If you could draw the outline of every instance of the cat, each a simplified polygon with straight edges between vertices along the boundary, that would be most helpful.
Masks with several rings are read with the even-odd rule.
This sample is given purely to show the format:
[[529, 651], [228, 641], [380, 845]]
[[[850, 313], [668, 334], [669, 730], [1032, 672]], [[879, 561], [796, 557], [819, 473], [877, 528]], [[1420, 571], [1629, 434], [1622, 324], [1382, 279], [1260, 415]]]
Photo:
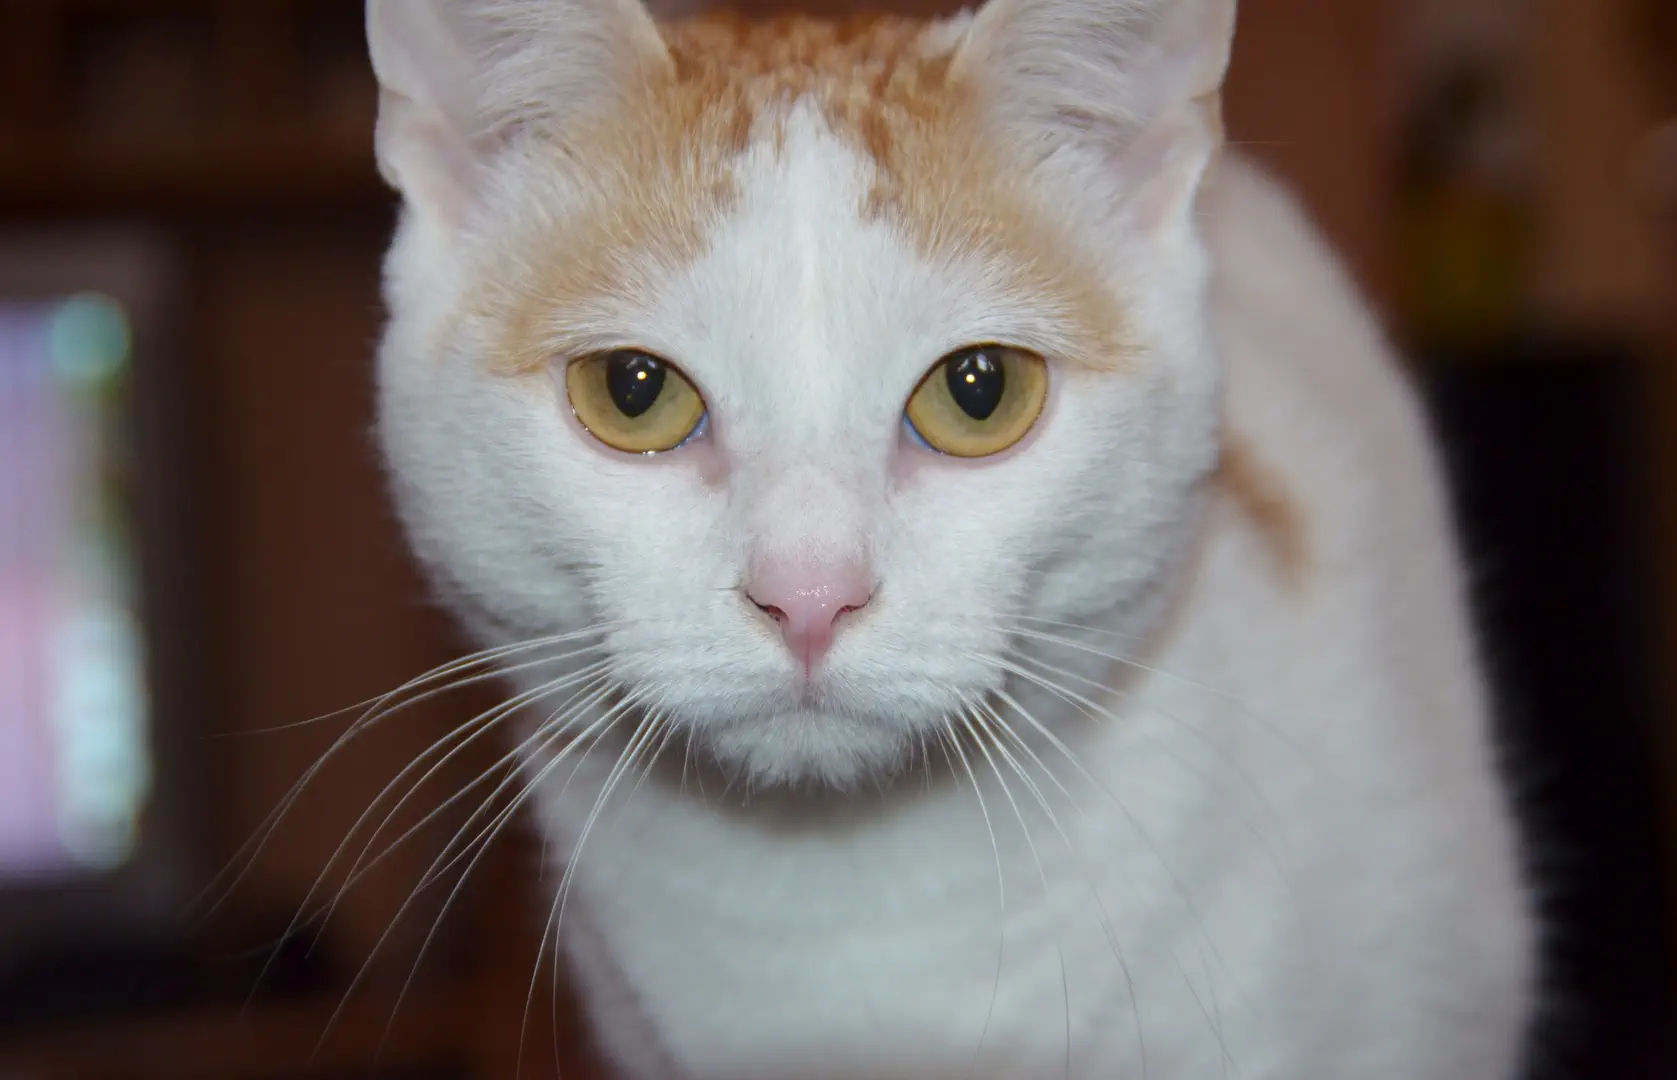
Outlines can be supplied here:
[[950, 19], [655, 18], [633, 0], [369, 0], [367, 34], [381, 93], [375, 154], [405, 206], [384, 270], [389, 322], [378, 355], [378, 433], [400, 519], [439, 596], [506, 671], [521, 737], [519, 786], [563, 871], [550, 919], [604, 1057], [631, 1080], [1284, 1077], [1288, 1080], [1498, 1080], [1516, 1075], [1536, 999], [1535, 921], [1497, 760], [1440, 479], [1421, 412], [1365, 305], [1291, 195], [1222, 144], [1219, 94], [1233, 39], [1234, 0], [1000, 0]]

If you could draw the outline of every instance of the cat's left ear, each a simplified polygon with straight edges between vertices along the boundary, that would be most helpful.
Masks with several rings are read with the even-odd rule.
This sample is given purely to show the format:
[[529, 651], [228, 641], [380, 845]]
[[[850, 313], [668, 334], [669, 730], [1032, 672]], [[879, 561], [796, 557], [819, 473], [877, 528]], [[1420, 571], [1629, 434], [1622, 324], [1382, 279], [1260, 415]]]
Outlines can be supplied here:
[[1153, 220], [1187, 208], [1210, 159], [1222, 139], [1219, 92], [1227, 68], [1235, 20], [1236, 0], [992, 0], [976, 14], [951, 65], [950, 78], [976, 92], [992, 122], [1001, 125], [1011, 145], [1033, 147], [1042, 158], [1067, 145], [1098, 154], [1138, 213]]

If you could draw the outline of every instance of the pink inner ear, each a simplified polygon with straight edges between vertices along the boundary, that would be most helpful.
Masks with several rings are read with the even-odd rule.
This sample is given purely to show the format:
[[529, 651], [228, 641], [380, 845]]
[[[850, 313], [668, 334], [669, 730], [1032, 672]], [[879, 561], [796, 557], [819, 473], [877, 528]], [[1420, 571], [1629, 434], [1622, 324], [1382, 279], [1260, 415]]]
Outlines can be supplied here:
[[666, 47], [639, 0], [368, 0], [366, 28], [373, 68], [381, 88], [377, 141], [382, 170], [420, 207], [446, 215], [459, 213], [459, 200], [471, 196], [475, 170], [505, 142], [508, 133], [525, 123], [538, 123], [558, 133], [568, 118], [605, 110], [629, 87], [640, 86], [650, 69], [670, 63]]
[[393, 114], [388, 121], [382, 120], [377, 134], [381, 173], [394, 185], [400, 188], [409, 201], [452, 223], [457, 223], [465, 213], [473, 192], [476, 150], [457, 135], [445, 118], [432, 113], [418, 111], [416, 106], [407, 105], [408, 114]]
[[771, 561], [754, 566], [746, 591], [751, 601], [777, 621], [789, 650], [801, 662], [808, 677], [832, 645], [839, 619], [846, 613], [864, 607], [872, 596], [872, 575], [858, 563], [840, 563], [802, 565]]

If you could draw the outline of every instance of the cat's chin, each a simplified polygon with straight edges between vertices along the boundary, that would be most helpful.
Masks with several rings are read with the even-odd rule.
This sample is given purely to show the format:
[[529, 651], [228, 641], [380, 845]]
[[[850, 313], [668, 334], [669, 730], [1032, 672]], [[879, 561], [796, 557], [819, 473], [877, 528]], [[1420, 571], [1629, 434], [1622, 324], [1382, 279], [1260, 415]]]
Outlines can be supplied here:
[[910, 743], [908, 733], [897, 725], [811, 709], [798, 709], [733, 723], [704, 735], [703, 740], [717, 764], [729, 772], [745, 774], [756, 787], [813, 786], [846, 789], [896, 772], [904, 764]]

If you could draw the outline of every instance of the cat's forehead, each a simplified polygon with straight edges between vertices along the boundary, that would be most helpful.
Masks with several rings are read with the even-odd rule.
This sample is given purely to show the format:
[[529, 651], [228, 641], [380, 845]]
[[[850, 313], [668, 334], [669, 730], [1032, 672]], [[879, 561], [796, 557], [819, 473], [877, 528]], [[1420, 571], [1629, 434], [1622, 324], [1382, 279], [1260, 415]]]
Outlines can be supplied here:
[[832, 22], [795, 15], [748, 21], [728, 12], [661, 24], [660, 31], [673, 62], [675, 81], [714, 98], [758, 107], [783, 97], [819, 96], [839, 108], [859, 108], [869, 103], [911, 105], [941, 96], [961, 21], [933, 22], [889, 15], [860, 15]]
[[[645, 303], [648, 283], [687, 276], [700, 264], [749, 251], [759, 274], [807, 270], [811, 252], [833, 249], [843, 235], [873, 237], [848, 251], [913, 256], [923, 268], [944, 268], [952, 279], [981, 277], [995, 291], [1057, 317], [1055, 348], [1070, 360], [1104, 367], [1124, 352], [1122, 314], [1072, 240], [1072, 223], [1054, 220], [1031, 191], [1031, 182], [987, 130], [969, 92], [950, 79], [950, 60], [963, 25], [883, 16], [832, 22], [793, 17], [751, 22], [728, 16], [667, 23], [662, 30], [673, 64], [614, 113], [555, 151], [553, 168], [566, 174], [563, 204], [535, 215], [540, 227], [508, 229], [522, 273], [495, 285], [492, 306], [506, 323], [506, 366], [530, 370], [557, 354], [606, 347], [625, 304]], [[835, 302], [869, 292], [865, 278], [882, 268], [851, 258], [818, 267]], [[763, 232], [788, 229], [783, 244]]]

